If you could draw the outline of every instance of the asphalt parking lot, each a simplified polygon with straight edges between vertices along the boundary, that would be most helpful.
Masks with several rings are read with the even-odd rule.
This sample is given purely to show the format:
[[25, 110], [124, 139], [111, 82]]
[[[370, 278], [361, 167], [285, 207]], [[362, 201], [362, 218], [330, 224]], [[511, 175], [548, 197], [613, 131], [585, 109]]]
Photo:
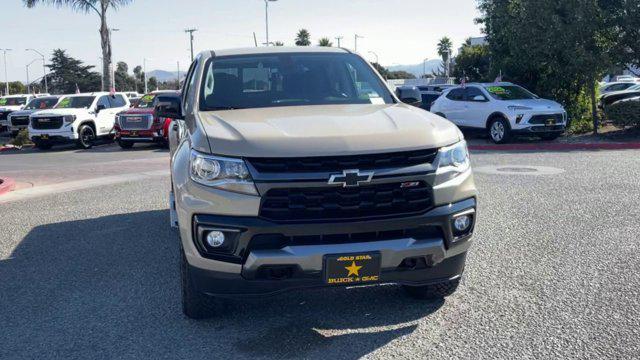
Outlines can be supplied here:
[[[129, 180], [18, 200], [0, 204], [0, 359], [172, 358], [392, 358], [476, 359], [501, 358], [638, 358], [640, 354], [640, 245], [638, 241], [640, 150], [619, 151], [521, 152], [475, 152], [473, 160], [480, 196], [480, 219], [461, 288], [445, 302], [426, 302], [411, 299], [395, 286], [343, 289], [335, 288], [291, 293], [264, 299], [230, 304], [220, 317], [205, 321], [190, 321], [181, 314], [177, 239], [168, 225], [167, 194], [169, 183], [166, 175]], [[108, 145], [90, 156], [68, 149], [50, 152], [0, 155], [0, 171], [19, 171], [19, 156], [29, 156], [29, 163], [79, 157], [100, 159], [104, 162], [136, 161], [131, 171], [144, 171], [147, 161], [154, 170], [166, 155], [152, 147], [123, 153]], [[69, 161], [65, 172], [79, 171], [86, 163]]]

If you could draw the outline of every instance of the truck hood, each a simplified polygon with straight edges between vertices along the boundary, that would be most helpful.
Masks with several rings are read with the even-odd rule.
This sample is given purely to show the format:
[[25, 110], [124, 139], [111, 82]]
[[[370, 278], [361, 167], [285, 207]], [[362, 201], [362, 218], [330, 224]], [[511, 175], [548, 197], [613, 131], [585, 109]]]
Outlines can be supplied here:
[[554, 101], [546, 99], [523, 99], [521, 100], [514, 100], [502, 101], [508, 106], [523, 106], [532, 108], [534, 110], [542, 111], [553, 110], [564, 111], [562, 105]]
[[130, 115], [139, 114], [153, 114], [154, 112], [154, 108], [130, 108], [126, 110], [119, 113], [120, 114], [132, 114]]
[[387, 104], [385, 105], [341, 105], [295, 106], [206, 112], [202, 112], [198, 114], [208, 140], [208, 144], [194, 144], [194, 148], [209, 148], [211, 153], [223, 155], [253, 157], [291, 157], [344, 155], [402, 151], [447, 146], [462, 139], [462, 134], [453, 123], [421, 109], [403, 104]]
[[11, 113], [11, 116], [26, 116], [30, 115], [35, 112], [39, 111], [43, 111], [42, 110], [36, 109], [32, 109], [28, 110], [24, 110], [16, 111]]
[[90, 114], [88, 109], [80, 108], [82, 109], [72, 108], [65, 108], [61, 109], [49, 109], [36, 111], [35, 113], [32, 113], [32, 116], [55, 116], [72, 115], [76, 115], [77, 118], [83, 117], [88, 118], [94, 116]]
[[22, 106], [8, 106], [4, 105], [6, 106], [0, 106], [0, 112], [10, 111], [11, 112], [20, 110], [24, 107]]

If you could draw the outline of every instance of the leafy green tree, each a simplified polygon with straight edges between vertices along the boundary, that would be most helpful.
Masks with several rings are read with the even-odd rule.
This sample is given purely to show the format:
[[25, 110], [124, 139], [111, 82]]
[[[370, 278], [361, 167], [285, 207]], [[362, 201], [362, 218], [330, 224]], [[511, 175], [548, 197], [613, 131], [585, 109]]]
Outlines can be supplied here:
[[455, 65], [452, 74], [457, 79], [461, 79], [464, 77], [471, 82], [488, 82], [493, 80], [496, 76], [492, 76], [491, 67], [491, 57], [489, 47], [485, 45], [476, 45], [472, 46], [466, 42], [463, 46], [460, 52], [455, 58]]
[[[9, 82], [9, 90], [10, 94], [21, 94], [26, 93], [26, 87], [22, 82], [18, 81], [13, 81], [15, 82]], [[4, 91], [6, 87], [4, 82], [0, 82], [0, 92], [5, 96]]]
[[136, 82], [135, 78], [128, 73], [128, 65], [124, 62], [118, 62], [115, 73], [115, 79], [116, 89], [119, 91], [131, 91], [136, 89]]
[[389, 70], [383, 66], [378, 63], [374, 62], [375, 63], [371, 63], [371, 64], [379, 73], [383, 78], [388, 79], [389, 77]]
[[310, 34], [306, 29], [303, 29], [299, 30], [296, 36], [295, 43], [296, 46], [310, 46], [311, 44], [310, 38]]
[[332, 47], [333, 45], [329, 38], [325, 37], [324, 37], [320, 39], [319, 40], [318, 46], [323, 47]]
[[84, 65], [82, 61], [68, 56], [64, 50], [60, 49], [55, 49], [47, 67], [50, 69], [49, 78], [49, 92], [53, 94], [68, 94], [76, 92], [76, 85], [83, 92], [99, 91], [101, 83], [101, 75], [91, 70], [95, 67], [91, 65]]
[[276, 46], [284, 46], [284, 43], [280, 41], [277, 41], [273, 44]]
[[160, 88], [157, 80], [154, 76], [151, 77], [147, 79], [148, 83], [148, 90], [150, 91], [154, 91]]
[[29, 8], [33, 8], [39, 4], [48, 5], [52, 5], [58, 7], [68, 7], [77, 12], [90, 13], [95, 13], [100, 19], [100, 27], [99, 31], [101, 42], [103, 65], [104, 82], [112, 87], [115, 87], [114, 79], [111, 79], [112, 50], [111, 43], [111, 32], [107, 24], [107, 13], [109, 9], [115, 10], [132, 2], [132, 0], [22, 0], [25, 5]]
[[614, 0], [479, 0], [479, 8], [483, 16], [477, 21], [484, 26], [492, 57], [492, 65], [494, 72], [502, 71], [506, 79], [521, 84], [541, 96], [556, 99], [568, 108], [571, 118], [587, 116], [590, 110], [585, 98], [591, 98], [591, 109], [593, 120], [597, 125], [597, 116], [595, 104], [595, 92], [596, 82], [616, 61], [616, 41], [621, 31], [608, 23], [611, 16], [600, 4]]

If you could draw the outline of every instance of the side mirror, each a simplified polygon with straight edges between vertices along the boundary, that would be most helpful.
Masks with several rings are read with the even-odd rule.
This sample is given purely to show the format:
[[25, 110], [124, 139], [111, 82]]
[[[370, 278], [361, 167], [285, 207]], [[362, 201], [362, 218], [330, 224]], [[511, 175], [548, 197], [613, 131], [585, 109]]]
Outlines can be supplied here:
[[484, 102], [488, 100], [484, 97], [485, 96], [480, 95], [477, 95], [473, 97], [472, 101], [477, 102]]
[[96, 109], [96, 113], [98, 113], [103, 110], [107, 108], [104, 105], [100, 104], [98, 105], [97, 105]]
[[159, 117], [170, 118], [176, 120], [180, 120], [184, 119], [181, 109], [181, 105], [179, 101], [170, 101], [168, 102], [160, 102], [155, 106], [154, 111], [154, 116]]
[[415, 106], [419, 106], [422, 100], [422, 96], [419, 90], [415, 87], [397, 87], [396, 90], [396, 94], [400, 100], [404, 103]]

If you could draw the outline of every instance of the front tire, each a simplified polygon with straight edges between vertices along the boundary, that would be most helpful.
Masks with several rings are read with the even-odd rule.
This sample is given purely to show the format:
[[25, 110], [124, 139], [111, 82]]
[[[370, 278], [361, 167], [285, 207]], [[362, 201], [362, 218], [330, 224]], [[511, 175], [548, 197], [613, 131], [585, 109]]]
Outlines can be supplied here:
[[405, 285], [403, 287], [408, 294], [412, 297], [418, 299], [427, 300], [442, 299], [453, 294], [457, 289], [461, 280], [458, 277], [458, 279], [436, 284], [421, 286], [411, 286]]
[[489, 136], [492, 141], [497, 144], [503, 144], [509, 141], [511, 136], [511, 132], [509, 124], [505, 119], [501, 118], [494, 118], [490, 123], [488, 129]]
[[83, 149], [90, 149], [93, 145], [95, 138], [95, 132], [91, 126], [87, 125], [81, 125], [78, 131], [79, 138], [76, 143], [78, 148]]
[[184, 252], [181, 249], [181, 276], [182, 298], [182, 310], [185, 316], [192, 319], [204, 319], [209, 318], [215, 315], [214, 311], [213, 300], [212, 298], [198, 291], [194, 286]]

